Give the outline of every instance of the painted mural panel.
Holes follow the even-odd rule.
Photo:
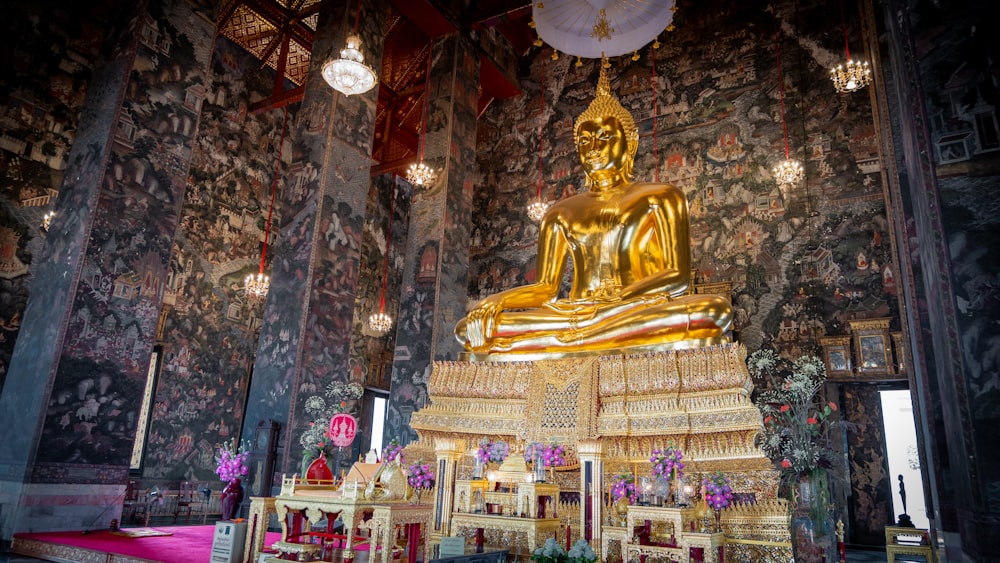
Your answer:
[[[53,390],[56,400],[49,406],[42,434],[48,445],[38,451],[39,462],[128,465],[139,404],[162,301],[168,263],[186,179],[192,145],[205,92],[204,74],[207,70],[213,35],[212,25],[196,17],[185,6],[153,4],[131,24],[138,43],[122,105],[106,121],[117,120],[111,152],[100,186],[100,194],[82,267]]]
[[[164,360],[155,397],[144,470],[144,478],[214,480],[215,453],[222,442],[239,436],[245,397],[261,321],[262,305],[243,292],[244,277],[259,272],[272,191],[277,195],[269,243],[275,243],[281,220],[280,195],[285,190],[291,142],[287,129],[293,125],[297,108],[277,109],[257,114],[249,112],[250,104],[269,95],[273,86],[273,72],[261,69],[258,61],[226,39],[219,39],[215,45],[199,130],[192,153],[178,236],[174,243],[165,286]],[[274,247],[268,247],[268,263],[274,255]]]
[[[854,528],[852,535],[853,542],[875,546],[884,541],[884,527],[894,522],[893,506],[889,484],[892,480],[884,447],[883,416],[878,388],[874,386],[849,385],[844,387],[842,411],[852,428],[847,437],[849,449],[852,453],[850,473],[852,496],[850,506]]]
[[[8,7],[0,37],[0,57],[10,63],[0,78],[0,188],[0,253],[3,257],[0,263],[0,390],[6,375],[27,302],[32,259],[41,252],[40,226],[44,215],[53,209],[76,132],[88,85],[92,82],[92,67],[105,40],[105,31],[111,28],[107,7],[70,2],[50,2],[43,6],[32,3],[17,3]]]
[[[392,379],[392,396],[387,410],[386,439],[398,438],[405,443],[417,436],[409,427],[410,415],[426,404],[431,361],[438,358],[454,358],[459,348],[453,336],[454,323],[464,314],[465,292],[472,215],[483,211],[470,209],[474,180],[472,163],[476,148],[474,133],[477,96],[478,58],[465,41],[451,37],[435,42],[426,141],[428,163],[440,172],[433,186],[414,187],[410,231],[412,235],[408,245]]]

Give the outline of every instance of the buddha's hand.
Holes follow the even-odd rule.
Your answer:
[[[493,340],[496,330],[498,318],[503,309],[503,302],[494,295],[483,300],[467,315],[466,322],[467,337],[470,346],[473,350],[481,348]]]

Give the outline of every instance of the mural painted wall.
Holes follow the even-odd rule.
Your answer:
[[[225,38],[216,41],[212,59],[212,69],[191,160],[178,234],[174,244],[164,290],[164,304],[167,312],[163,329],[164,357],[154,401],[143,475],[147,479],[213,480],[217,447],[229,439],[240,437],[243,407],[259,332],[262,304],[249,298],[243,290],[245,276],[258,273],[273,187],[276,197],[269,244],[278,237],[281,220],[280,195],[285,188],[291,151],[290,132],[297,114],[297,106],[288,107],[287,124],[284,108],[256,114],[248,110],[253,103],[270,95],[273,85],[273,72]],[[269,273],[275,249],[270,246],[264,271]]]
[[[351,380],[361,382],[368,387],[389,391],[393,356],[397,330],[400,289],[409,232],[408,227],[412,187],[401,178],[390,175],[373,177],[367,200],[351,345]],[[371,314],[379,311],[384,285],[385,311],[395,322],[388,333],[380,336],[369,328],[368,321]],[[386,247],[390,246],[387,260]],[[389,220],[393,222],[389,232]]]
[[[397,437],[404,443],[416,438],[416,434],[409,426],[410,415],[428,402],[427,388],[432,360],[455,359],[459,348],[453,336],[454,323],[464,314],[466,277],[468,269],[471,217],[484,210],[473,210],[471,206],[474,181],[475,136],[479,58],[470,42],[454,35],[434,41],[426,140],[427,163],[438,171],[438,178],[432,185],[414,188],[410,230],[412,234],[407,249],[400,314],[392,376],[392,394],[388,405],[385,432],[386,442]]]
[[[18,3],[9,7],[0,38],[0,59],[8,62],[0,79],[0,229],[0,382],[2,388],[27,301],[32,259],[41,252],[40,226],[44,215],[53,209],[76,130],[94,62],[98,57],[115,11],[104,5],[57,2],[42,6],[31,3]]]
[[[138,42],[121,107],[105,120],[118,119],[114,142],[100,185],[100,193],[76,292],[72,299],[71,314],[42,435],[46,447],[39,449],[37,460],[53,464],[79,463],[128,466],[143,384],[155,334],[171,250],[186,179],[192,144],[205,91],[205,79],[214,29],[185,5],[154,3],[133,22],[129,32]],[[37,475],[42,479],[59,479],[57,467],[50,475]]]
[[[254,428],[259,420],[278,419],[283,424],[277,474],[298,472],[303,452],[297,440],[312,420],[304,408],[307,398],[321,391],[332,381],[346,382],[352,377],[351,350],[364,223],[370,185],[370,155],[377,91],[349,97],[333,93],[320,75],[319,65],[313,65],[307,80],[300,115],[293,130],[293,155],[289,173],[289,187],[283,195],[282,239],[276,245],[271,291],[265,304],[262,329],[246,413],[245,428]],[[313,60],[323,60],[339,51],[354,21],[348,22],[346,5],[331,3],[329,11],[321,12],[313,48]],[[378,66],[385,6],[380,3],[364,3],[360,31],[367,63]]]

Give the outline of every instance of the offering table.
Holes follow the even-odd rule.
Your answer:
[[[422,543],[424,547],[424,561],[428,561],[429,552],[426,537],[431,519],[432,509],[430,505],[410,505],[404,502],[377,502],[343,496],[341,491],[330,489],[306,489],[287,495],[280,495],[274,499],[275,510],[281,524],[282,540],[271,546],[278,552],[299,555],[316,553],[321,546],[309,543],[309,535],[332,537],[332,522],[339,516],[344,524],[344,535],[334,537],[342,540],[346,559],[352,559],[353,550],[360,544],[368,543],[370,548],[370,560],[375,561],[376,554],[380,549],[382,563],[390,563],[395,542],[397,526],[403,529],[407,537],[409,546],[407,557],[409,563],[416,563],[417,548]],[[325,517],[328,521],[327,533],[311,533],[311,525]],[[366,538],[354,532],[366,529],[370,535]],[[294,513],[289,524],[289,512]]]
[[[556,518],[521,518],[510,516],[460,513],[453,513],[451,522],[454,535],[464,536],[468,538],[477,538],[477,542],[486,536],[489,540],[490,545],[504,545],[513,548],[526,548],[529,555],[540,545],[544,543],[546,537],[556,537],[560,529],[560,520]]]

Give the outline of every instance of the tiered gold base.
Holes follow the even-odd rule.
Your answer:
[[[430,404],[411,416],[411,425],[421,438],[413,449],[434,449],[436,444],[462,441],[472,448],[483,437],[508,441],[517,456],[526,443],[555,441],[567,446],[571,467],[576,466],[581,448],[603,463],[604,492],[610,475],[622,469],[649,476],[651,451],[672,445],[683,450],[686,477],[699,488],[702,475],[721,470],[731,479],[734,490],[757,502],[755,506],[737,506],[723,512],[727,542],[745,546],[760,541],[783,550],[789,539],[786,503],[777,498],[779,474],[753,441],[762,428],[761,414],[751,400],[752,381],[745,364],[746,350],[742,345],[729,343],[697,348],[622,355],[580,357],[535,361],[435,362],[429,384]],[[442,507],[448,514],[455,507]]]

